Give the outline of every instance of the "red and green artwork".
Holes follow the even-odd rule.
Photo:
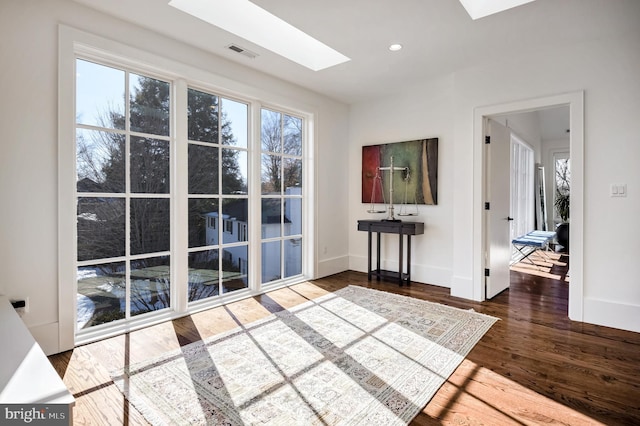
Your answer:
[[[408,172],[404,170],[393,171],[393,204],[402,203],[436,205],[437,201],[438,138],[375,145],[362,146],[362,203],[389,203],[390,170],[380,170],[381,167],[390,167],[392,159],[394,168],[406,168]]]

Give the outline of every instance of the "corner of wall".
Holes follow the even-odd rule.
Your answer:
[[[313,278],[320,278],[332,275],[349,270],[349,256],[342,256],[334,258],[319,261],[317,267],[316,276]]]
[[[42,325],[29,327],[29,330],[33,337],[40,346],[45,354],[48,356],[60,352],[59,343],[59,324],[56,322]]]
[[[468,277],[453,276],[451,280],[451,296],[456,297],[462,298],[470,300],[480,301],[474,297],[473,279]]]

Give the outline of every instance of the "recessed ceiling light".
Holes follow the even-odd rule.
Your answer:
[[[389,50],[392,51],[397,51],[401,50],[403,46],[400,44],[392,44],[389,46]]]
[[[313,70],[318,71],[351,60],[349,58],[253,3],[247,0],[170,0],[169,5],[247,40],[284,57]]]
[[[471,17],[474,20],[512,8],[534,1],[535,0],[460,0],[460,1]]]

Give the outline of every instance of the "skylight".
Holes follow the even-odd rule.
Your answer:
[[[471,17],[474,20],[512,8],[534,1],[535,0],[460,0],[460,1]]]
[[[256,44],[299,64],[316,71],[331,67],[350,60],[349,58],[253,3],[247,0],[170,0],[169,5]]]

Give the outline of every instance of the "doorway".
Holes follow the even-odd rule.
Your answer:
[[[488,118],[560,107],[568,107],[570,120],[569,144],[571,155],[572,180],[571,215],[570,256],[572,262],[568,312],[570,320],[583,321],[582,301],[583,297],[583,239],[582,235],[583,211],[583,177],[584,139],[583,135],[584,117],[583,92],[575,92],[567,94],[478,108],[474,112],[474,146],[484,148],[485,140],[485,123]],[[474,246],[474,294],[480,301],[487,298],[485,273],[490,267],[487,252],[489,238],[485,205],[488,193],[485,183],[489,169],[485,149],[474,149],[474,206],[474,229],[481,231],[475,233]]]
[[[511,286],[515,271],[525,277],[537,276],[561,280],[565,280],[566,257],[561,260],[561,254],[568,251],[568,242],[560,237],[569,233],[560,231],[569,227],[565,217],[562,222],[566,223],[557,229],[561,222],[554,202],[559,194],[569,196],[569,167],[560,169],[558,165],[568,166],[569,144],[569,106],[564,106],[491,116],[485,126],[490,139],[485,145],[489,162],[487,166],[487,195],[491,205],[487,215],[488,237],[487,262],[491,273],[486,280],[486,298],[493,298]],[[525,236],[533,231],[537,231],[530,244],[521,243],[517,247],[511,243],[514,239],[527,240]],[[538,238],[548,231],[557,232],[558,238],[546,237],[546,243],[539,243]],[[504,181],[496,183],[496,177]],[[558,159],[561,152],[564,160]],[[505,259],[496,259],[503,254]],[[554,245],[555,240],[563,242]]]

